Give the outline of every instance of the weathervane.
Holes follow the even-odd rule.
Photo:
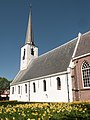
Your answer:
[[[30,2],[30,9],[32,9],[32,4]]]
[[[32,9],[32,5],[29,0],[28,0],[28,4],[30,8],[31,9]]]
[[[30,10],[32,13],[32,4],[30,4]]]

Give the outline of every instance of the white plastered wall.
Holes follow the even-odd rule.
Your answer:
[[[13,86],[10,87],[10,100],[26,101],[35,102],[68,102],[68,98],[69,99],[71,103],[72,101],[72,86],[71,75],[69,74],[64,74],[62,75],[58,75],[50,77],[40,79],[33,81],[35,80],[30,81],[26,81],[26,83],[24,83]],[[61,83],[61,90],[57,90],[57,77],[60,77]],[[43,80],[46,80],[46,91],[44,91],[43,86]],[[36,88],[36,92],[33,91],[33,83],[35,83]],[[16,87],[15,88],[14,94],[12,94],[12,87]],[[25,84],[27,84],[27,93],[25,93]],[[18,86],[20,86],[20,94],[18,94]],[[67,81],[68,79],[68,83]],[[69,92],[67,91],[69,90]],[[68,88],[69,86],[69,89]]]
[[[55,76],[44,79],[37,80],[33,81],[30,82],[30,101],[33,102],[68,102],[68,98],[67,83],[67,76],[66,74],[64,75]],[[61,90],[57,90],[57,79],[55,78],[60,77],[61,83]],[[46,91],[43,90],[43,80],[46,80],[46,84],[47,88],[46,86]],[[36,92],[33,92],[33,83],[35,83],[36,87]],[[69,90],[71,89],[70,87]],[[70,84],[70,81],[69,82]],[[71,95],[71,92],[70,93]]]
[[[24,83],[16,85],[10,87],[10,100],[24,101],[27,101],[25,102],[29,101],[29,82],[26,82],[28,83]],[[25,91],[25,84],[27,85],[27,94]],[[18,86],[20,86],[20,93],[18,93]],[[12,94],[12,87],[14,87],[14,94]]]
[[[23,70],[27,68],[30,62],[31,61],[33,61],[31,60],[37,57],[38,57],[38,48],[34,46],[27,44],[21,48],[21,59],[20,66],[20,70]],[[34,55],[31,55],[31,50],[32,46],[34,50]],[[23,61],[24,50],[25,48],[25,59]]]

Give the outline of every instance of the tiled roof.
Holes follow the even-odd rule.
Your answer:
[[[77,48],[76,53],[74,57],[78,57],[84,55],[88,53],[90,53],[90,31],[82,35],[81,36],[79,43]]]
[[[27,69],[19,72],[16,78],[13,80],[12,85],[19,83],[17,82],[21,82],[23,81],[32,79],[40,77],[49,75],[61,72],[67,71],[67,69],[70,63],[70,61],[72,57],[74,50],[77,40],[77,38],[65,44],[60,46],[55,49],[48,52],[42,55],[37,58],[34,59],[32,63],[30,63]]]

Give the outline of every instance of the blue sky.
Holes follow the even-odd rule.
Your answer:
[[[19,70],[20,64],[20,48],[24,45],[27,27],[28,18],[29,10],[30,10],[29,3],[33,4],[32,5],[32,19],[33,25],[34,39],[35,43],[39,48],[39,55],[40,55],[56,47],[57,47],[66,42],[69,41],[77,36],[79,32],[84,33],[90,30],[90,0],[0,0],[0,76],[2,77],[6,77],[7,79],[12,80],[15,76]]]

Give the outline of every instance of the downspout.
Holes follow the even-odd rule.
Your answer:
[[[30,81],[28,82],[29,84],[29,103],[30,101]]]
[[[70,98],[69,93],[70,95],[69,90],[69,86],[68,77],[68,73],[66,73],[67,83],[67,88],[68,98],[68,102],[70,102]]]

